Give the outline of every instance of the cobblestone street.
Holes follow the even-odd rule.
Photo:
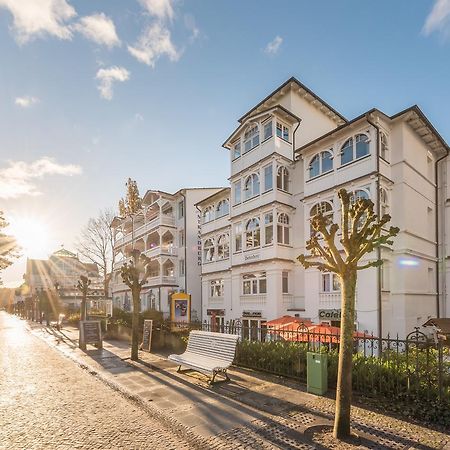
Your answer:
[[[70,449],[153,448],[176,449],[191,448],[188,444],[160,425],[134,404],[96,379],[27,331],[25,322],[0,311],[0,448],[9,450],[22,449],[42,449],[47,448]]]

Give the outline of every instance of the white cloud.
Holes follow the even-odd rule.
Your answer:
[[[39,102],[39,99],[35,97],[31,96],[22,96],[24,97],[19,97],[15,98],[15,104],[20,107],[24,108],[28,108]]]
[[[281,37],[277,35],[272,41],[268,43],[264,50],[265,52],[266,53],[270,55],[274,55],[278,52],[283,41]]]
[[[177,61],[181,55],[181,54],[175,47],[171,40],[171,35],[169,30],[161,23],[155,23],[151,25],[143,32],[135,46],[128,46],[128,51],[139,61],[149,66],[154,67],[157,60],[163,55],[167,55],[171,61]]]
[[[98,88],[100,92],[101,97],[108,100],[111,100],[113,96],[113,92],[112,88],[114,82],[123,82],[129,80],[130,73],[126,68],[115,66],[111,67],[106,69],[99,69],[96,75],[96,79],[100,81]]]
[[[114,23],[111,18],[110,18],[103,13],[100,13],[89,16],[82,17],[78,23],[73,26],[73,29],[79,32],[88,39],[101,45],[104,45],[110,48],[116,46],[120,46],[121,42],[117,35]]]
[[[190,14],[186,14],[184,17],[184,24],[188,31],[190,31],[191,35],[189,39],[191,43],[196,40],[199,36],[200,35],[200,31],[196,24],[194,16]]]
[[[450,0],[436,0],[431,11],[427,17],[422,31],[427,35],[428,35],[435,31],[440,31],[446,35],[450,35]]]
[[[62,39],[71,39],[72,33],[67,23],[71,19],[77,15],[75,9],[65,0],[0,0],[0,7],[9,10],[13,17],[13,29],[15,32],[18,43],[25,43],[34,38],[49,35]]]
[[[70,176],[82,174],[82,169],[80,166],[71,164],[65,165],[59,164],[53,158],[43,157],[31,163],[27,163],[23,161],[9,161],[7,168],[0,168],[0,198],[6,199],[11,198],[15,198],[25,195],[35,196],[41,194],[36,185],[36,180],[41,179],[47,175],[57,175]]]
[[[150,15],[162,20],[168,19],[171,20],[174,15],[173,4],[172,6],[173,0],[139,0],[139,2],[142,6]]]

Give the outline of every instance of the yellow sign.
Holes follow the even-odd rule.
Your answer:
[[[174,293],[171,297],[171,321],[176,322],[190,322],[191,312],[191,296],[186,293]]]

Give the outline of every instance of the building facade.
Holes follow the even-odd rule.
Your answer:
[[[131,290],[121,281],[120,269],[126,260],[130,258],[133,249],[138,249],[151,259],[149,277],[141,292],[141,310],[154,309],[162,312],[167,319],[170,315],[170,300],[173,293],[184,292],[191,295],[191,319],[201,320],[201,243],[199,233],[199,212],[196,203],[220,190],[220,188],[188,188],[180,190],[173,194],[152,190],[147,191],[142,200],[142,209],[132,217],[116,217],[111,225],[116,234],[115,253],[116,257],[111,286],[114,306],[131,312],[132,306]]]
[[[85,263],[80,260],[77,255],[63,248],[51,254],[47,260],[37,259],[27,259],[25,281],[29,295],[36,295],[40,290],[58,292],[59,299],[68,307],[74,309],[80,306],[81,298],[81,294],[77,288],[77,284],[81,275],[86,276],[91,280],[90,290],[88,294],[91,299],[100,299],[104,298],[104,291],[102,278],[100,277],[97,264],[91,263]]]
[[[201,211],[202,301],[202,319],[214,316],[218,322],[239,319],[247,327],[262,327],[266,321],[288,314],[314,321],[340,325],[340,288],[335,275],[312,269],[304,270],[296,259],[299,254],[306,253],[305,244],[310,235],[310,220],[319,210],[339,223],[338,189],[346,188],[354,197],[371,198],[376,214],[391,214],[391,224],[401,228],[392,248],[382,248],[367,256],[364,260],[384,259],[382,268],[371,268],[358,273],[356,329],[384,336],[388,333],[404,336],[431,317],[450,315],[446,287],[450,272],[446,267],[449,215],[448,146],[418,107],[414,106],[390,117],[375,108],[349,121],[295,78],[291,78],[238,120],[240,124],[223,145],[230,153],[230,187],[219,191],[199,202],[198,207]]]

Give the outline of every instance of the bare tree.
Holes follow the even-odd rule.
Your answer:
[[[133,305],[132,318],[132,339],[131,360],[138,360],[139,330],[140,296],[141,290],[146,281],[148,266],[150,259],[134,248],[134,216],[142,209],[142,200],[139,193],[137,182],[129,178],[126,184],[126,197],[119,200],[119,213],[122,218],[130,217],[132,222],[132,245],[131,260],[121,267],[121,276],[125,284],[131,289]]]
[[[373,252],[377,248],[381,246],[389,246],[393,244],[392,238],[398,234],[398,227],[384,228],[390,220],[390,215],[384,215],[381,219],[374,213],[372,201],[364,198],[355,199],[345,189],[341,189],[338,194],[341,202],[341,227],[320,213],[312,218],[311,225],[312,230],[310,239],[306,242],[306,248],[310,255],[301,254],[298,259],[305,268],[316,267],[323,272],[332,272],[338,275],[341,287],[341,329],[336,397],[336,409],[333,436],[340,439],[350,436],[350,424],[352,381],[352,362],[355,313],[355,297],[357,277],[357,271],[382,265],[383,261],[378,259],[358,265],[362,257]],[[335,239],[340,228],[342,234],[338,244]]]
[[[19,256],[19,247],[16,240],[13,236],[7,235],[2,231],[9,225],[4,216],[4,212],[0,211],[0,272],[8,267],[13,263],[14,259]],[[1,278],[0,280],[0,286],[2,283]]]
[[[115,258],[114,250],[115,240],[115,235],[110,225],[114,217],[114,212],[110,209],[101,210],[97,218],[90,218],[86,227],[82,230],[78,244],[78,251],[82,256],[98,266],[101,275],[103,279],[103,283],[105,292],[105,296],[107,296],[112,275]]]

